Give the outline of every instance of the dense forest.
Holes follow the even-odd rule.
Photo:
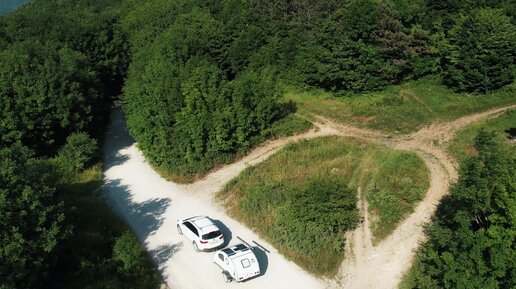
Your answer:
[[[235,0],[69,0],[65,1],[35,0],[0,19],[0,288],[65,288],[69,283],[59,279],[71,276],[96,276],[86,264],[92,261],[72,249],[78,227],[73,204],[65,194],[74,178],[98,159],[98,152],[113,100],[121,98],[131,133],[151,164],[176,175],[192,175],[206,172],[218,164],[230,161],[253,146],[282,132],[271,133],[271,127],[286,121],[295,109],[295,104],[282,102],[281,83],[325,89],[345,98],[351,92],[371,91],[427,75],[439,77],[452,89],[482,95],[513,82],[516,72],[516,35],[515,22],[516,2],[509,0],[489,1],[371,0],[319,1]],[[141,278],[142,270],[124,271],[124,260],[117,258],[109,268],[121,277],[112,288],[124,283],[127,288]],[[117,234],[106,239],[107,244],[135,241]],[[63,261],[63,254],[76,254],[77,258],[69,264]],[[110,247],[105,255],[113,254]]]
[[[428,240],[422,247],[417,256],[416,262],[409,277],[409,284],[404,288],[514,288],[516,284],[515,270],[516,270],[514,245],[516,240],[514,213],[516,208],[516,160],[514,155],[502,150],[496,140],[496,135],[482,130],[475,140],[475,148],[478,152],[478,156],[471,158],[462,165],[460,180],[451,190],[451,194],[441,202],[431,224],[426,229]]]

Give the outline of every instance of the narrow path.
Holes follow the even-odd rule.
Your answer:
[[[433,141],[444,142],[450,139],[458,129],[468,124],[503,112],[516,106],[512,105],[464,117],[451,122],[432,125],[408,136],[394,137],[374,131],[339,124],[318,116],[317,129],[297,136],[281,139],[264,144],[236,163],[226,166],[189,185],[180,185],[165,181],[148,164],[127,131],[125,120],[121,111],[114,111],[104,146],[104,160],[105,190],[109,201],[130,225],[143,243],[160,270],[170,288],[206,288],[301,288],[313,289],[333,287],[358,288],[395,288],[401,276],[410,264],[418,244],[424,236],[422,226],[432,215],[438,202],[448,191],[449,185],[457,176],[455,164]],[[338,135],[360,138],[384,144],[394,149],[414,151],[423,158],[430,172],[431,180],[430,188],[425,197],[412,214],[400,224],[394,233],[376,247],[371,247],[366,214],[361,232],[355,232],[354,243],[349,246],[360,249],[352,260],[346,260],[341,267],[338,280],[333,282],[316,279],[285,258],[268,243],[242,224],[226,215],[224,209],[213,200],[214,194],[247,167],[263,161],[289,142],[319,137],[329,135]],[[264,276],[240,284],[227,284],[223,282],[218,268],[212,264],[212,254],[195,253],[191,245],[175,231],[175,219],[193,214],[206,214],[220,222],[229,239],[233,239],[238,235],[249,240],[255,240],[271,250],[271,254],[258,253]],[[367,201],[362,197],[362,211],[367,209]]]
[[[456,162],[439,146],[451,140],[458,130],[472,123],[498,115],[508,110],[516,107],[516,104],[504,107],[492,109],[487,111],[462,117],[453,121],[433,124],[407,136],[394,137],[374,131],[341,125],[320,117],[316,118],[322,122],[338,131],[338,135],[357,137],[383,144],[398,150],[404,150],[416,152],[424,161],[430,173],[430,186],[422,202],[420,202],[413,213],[400,223],[394,232],[377,246],[365,251],[359,248],[368,248],[367,238],[356,238],[371,230],[361,226],[353,233],[355,238],[350,238],[348,248],[358,248],[353,251],[355,258],[345,260],[341,266],[339,277],[343,288],[355,289],[370,288],[396,288],[405,271],[409,268],[419,244],[424,238],[423,225],[429,221],[442,197],[447,194],[451,183],[456,181],[458,177]]]
[[[314,124],[315,128],[305,133],[289,137],[286,137],[271,141],[265,143],[251,151],[248,155],[236,162],[223,167],[220,169],[191,184],[180,185],[178,186],[181,190],[197,197],[205,201],[211,202],[215,205],[214,197],[215,193],[219,192],[227,182],[234,178],[247,167],[257,164],[265,160],[289,143],[301,140],[310,139],[337,134],[337,130],[317,122]]]

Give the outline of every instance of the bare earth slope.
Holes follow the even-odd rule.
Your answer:
[[[316,125],[320,129],[296,136],[270,142],[252,151],[249,155],[235,163],[224,167],[189,185],[178,185],[164,180],[148,165],[132,139],[128,134],[122,112],[118,110],[114,111],[104,148],[104,159],[105,189],[108,200],[132,227],[158,266],[170,288],[263,288],[395,288],[405,270],[409,267],[419,243],[424,237],[422,226],[432,215],[439,200],[448,192],[449,186],[457,177],[455,163],[436,144],[450,140],[457,130],[469,124],[502,113],[516,104],[468,116],[446,123],[434,124],[408,136],[393,137],[373,131],[337,124],[321,117]],[[354,258],[347,258],[342,265],[336,281],[328,281],[316,279],[282,256],[270,245],[242,224],[226,215],[223,208],[214,201],[213,195],[248,166],[263,161],[290,141],[319,137],[327,135],[338,135],[355,137],[384,144],[394,149],[416,151],[427,164],[431,178],[429,191],[413,213],[398,226],[394,233],[374,248],[371,244],[371,235],[368,228],[367,215],[363,224],[352,233],[347,246],[348,252]],[[186,239],[178,234],[175,227],[175,219],[196,214],[207,215],[220,222],[231,243],[235,243],[237,235],[249,241],[254,240],[271,250],[270,254],[257,250],[264,275],[241,284],[227,284],[223,282],[219,268],[212,263],[212,253],[196,253]],[[362,198],[359,206],[363,213],[367,211],[367,202]]]

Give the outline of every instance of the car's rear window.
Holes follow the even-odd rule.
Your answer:
[[[218,230],[217,231],[213,231],[207,234],[202,235],[202,239],[205,240],[207,240],[219,237],[223,234]]]

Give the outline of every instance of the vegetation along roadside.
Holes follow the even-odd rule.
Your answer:
[[[413,153],[394,151],[381,146],[348,138],[334,137],[326,137],[289,145],[261,164],[247,169],[231,182],[226,187],[219,195],[231,215],[249,225],[272,242],[281,252],[307,270],[318,275],[331,275],[335,273],[344,257],[345,232],[353,229],[359,220],[356,206],[358,186],[362,188],[369,203],[370,212],[373,217],[371,221],[375,241],[379,241],[393,231],[397,223],[413,210],[417,202],[421,200],[428,187],[428,173],[423,161]]]
[[[407,272],[400,285],[401,289],[418,288],[512,288],[516,285],[514,275],[516,257],[513,248],[516,241],[514,211],[516,202],[515,169],[516,160],[514,152],[500,147],[502,141],[497,133],[481,130],[474,140],[475,155],[462,161],[459,182],[452,187],[450,195],[442,200],[431,223],[426,228],[427,241],[422,244],[412,268]]]

